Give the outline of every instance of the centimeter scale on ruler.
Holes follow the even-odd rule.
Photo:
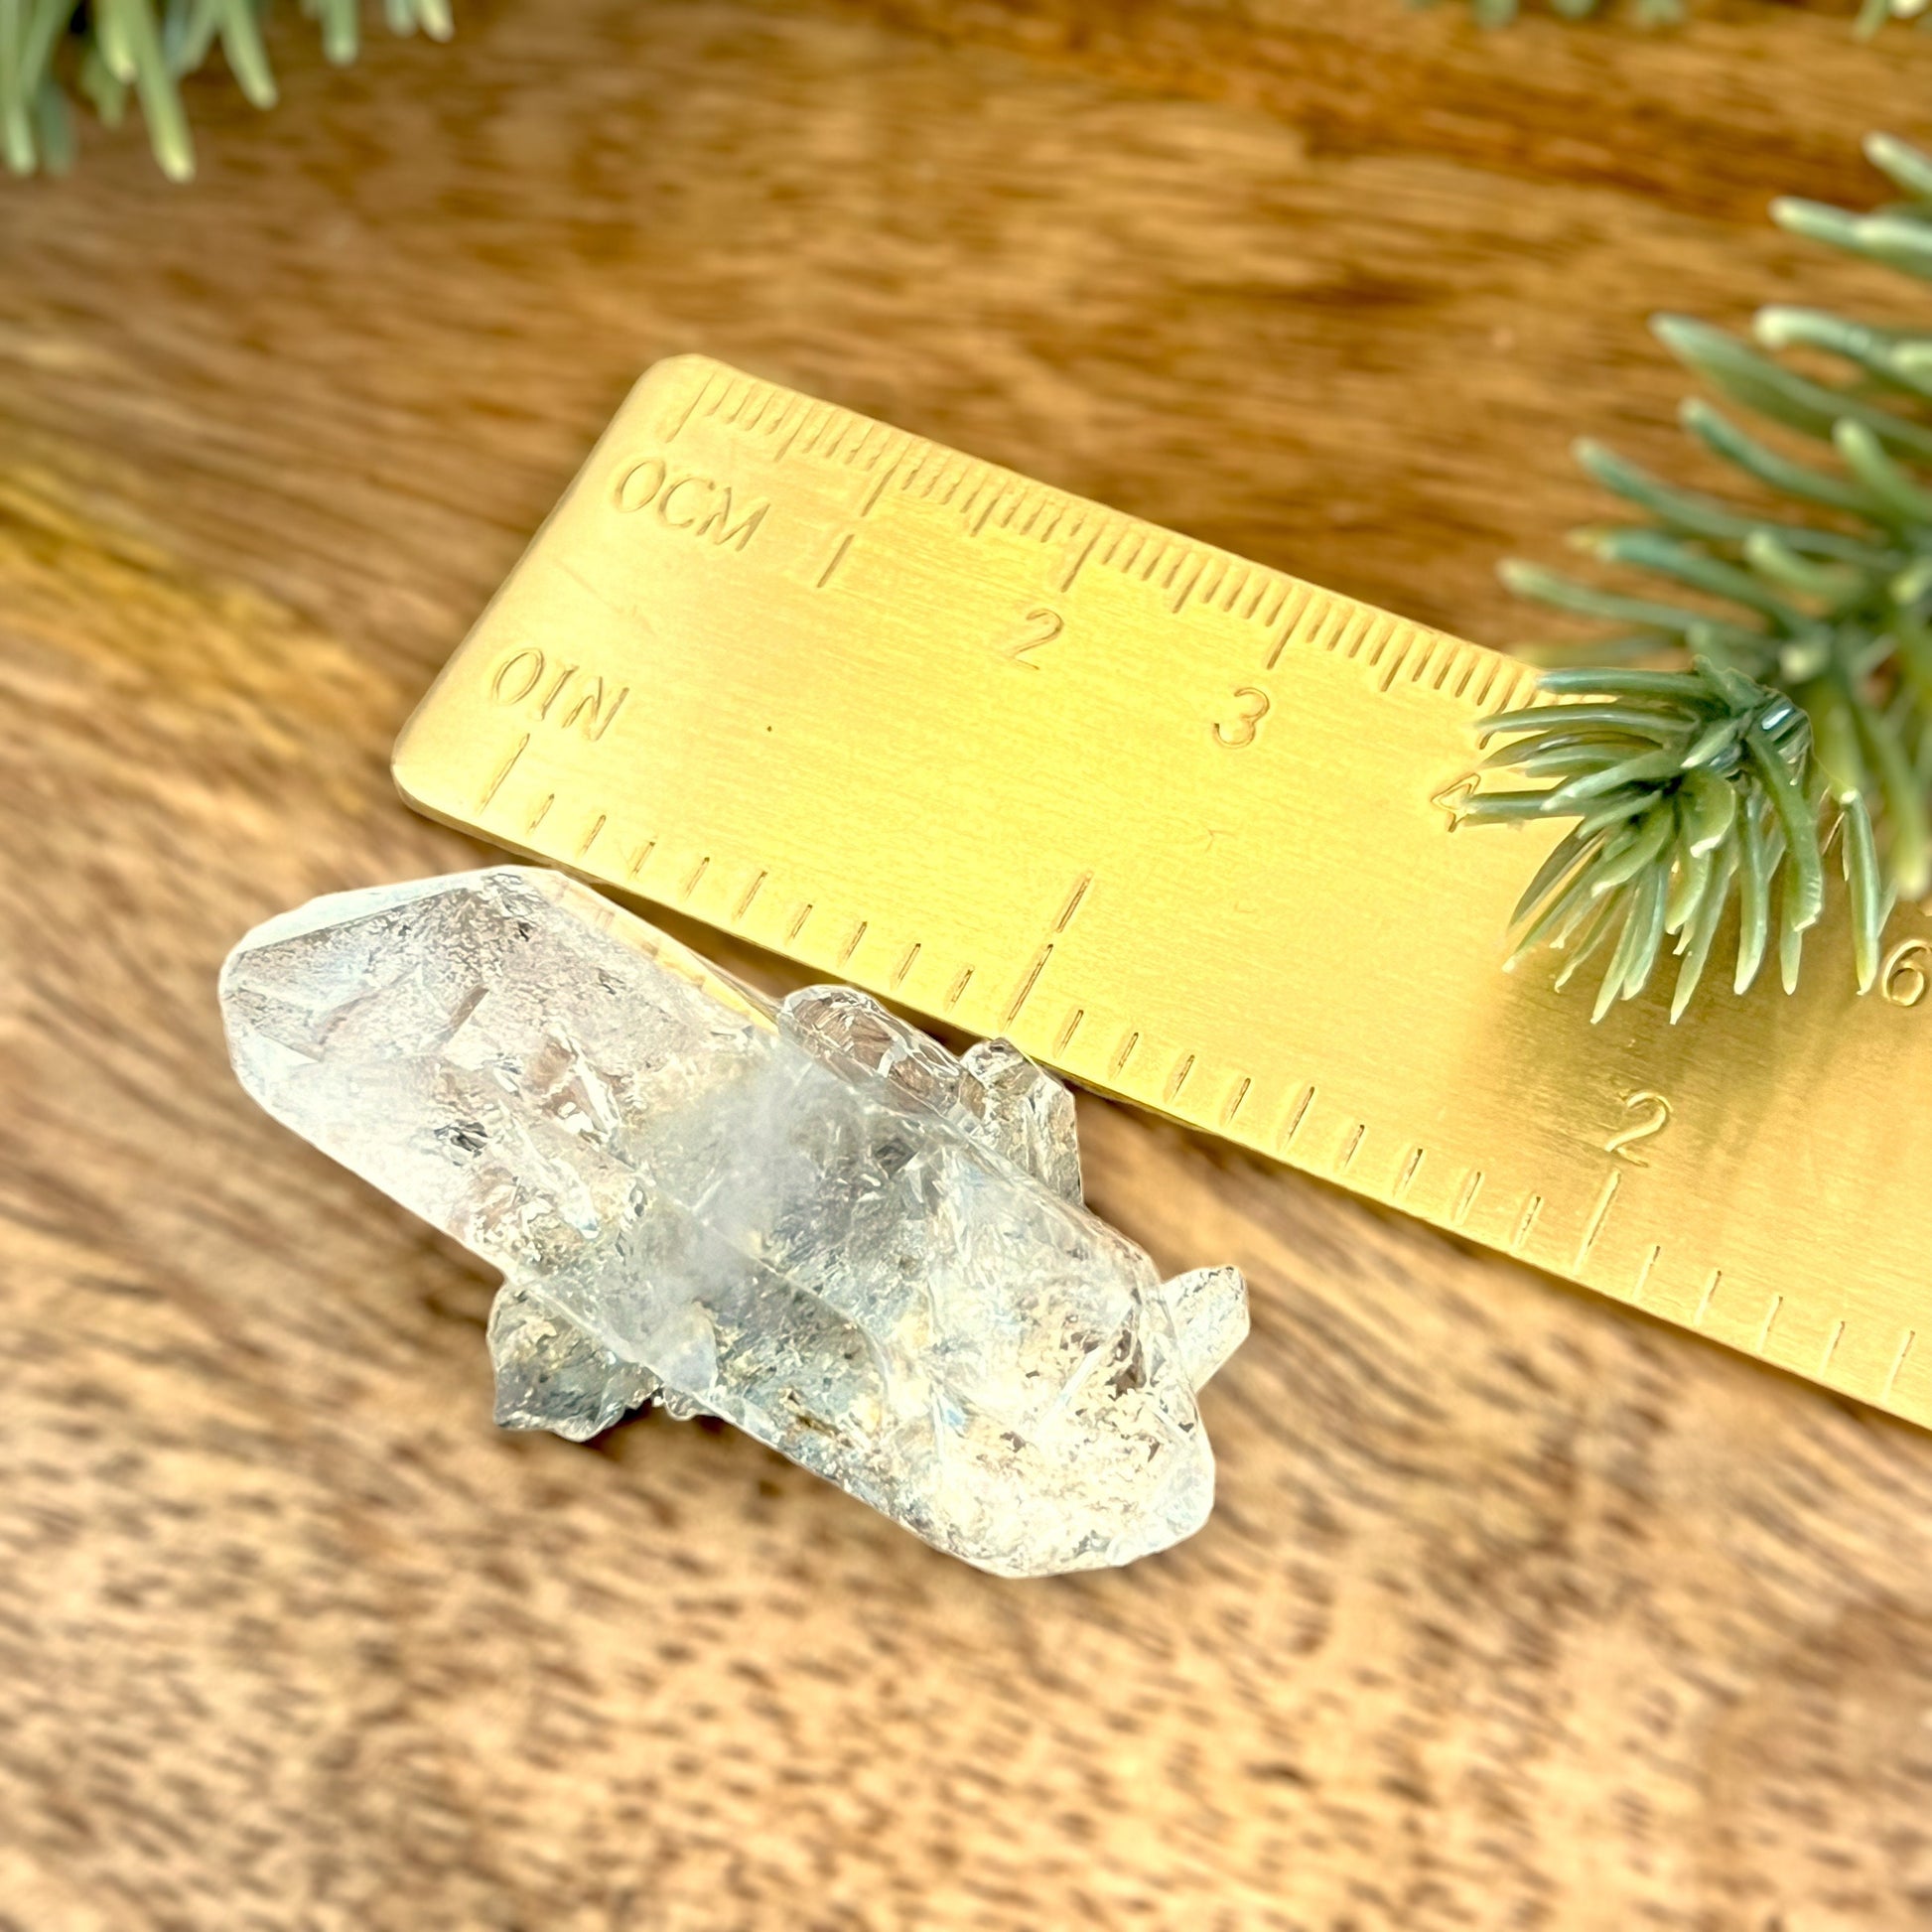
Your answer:
[[[1453,833],[1479,716],[1527,700],[1533,675],[1518,663],[706,359],[682,356],[649,370],[401,736],[394,765],[403,794],[430,814],[707,922],[974,1034],[1000,1034],[1076,1079],[1305,1169],[1925,1425],[1932,1423],[1931,922],[1902,914],[1877,995],[1858,999],[1831,935],[1811,949],[1800,995],[1704,993],[1674,1029],[1662,994],[1618,1006],[1601,1026],[1538,964],[1499,971],[1509,909],[1554,829]]]

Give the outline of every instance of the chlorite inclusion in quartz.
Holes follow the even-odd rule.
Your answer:
[[[1212,1507],[1213,1464],[1194,1394],[1247,1333],[1246,1290],[1236,1270],[1212,1267],[1161,1284],[1147,1255],[1083,1208],[1071,1096],[1007,1041],[985,1041],[958,1058],[858,991],[821,985],[773,1005],[579,883],[553,872],[507,867],[322,898],[258,927],[225,962],[219,996],[239,1079],[271,1115],[503,1271],[489,1326],[500,1423],[586,1439],[653,1397],[674,1414],[721,1416],[948,1552],[1002,1576],[1033,1576],[1123,1563],[1169,1546],[1198,1528]]]

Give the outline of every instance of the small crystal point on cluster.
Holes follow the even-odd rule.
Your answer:
[[[722,1416],[955,1556],[1004,1576],[1041,1575],[1127,1562],[1190,1535],[1211,1509],[1214,1468],[1194,1394],[1247,1333],[1246,1288],[1233,1268],[1206,1268],[1162,1284],[1146,1254],[1083,1208],[1072,1100],[1063,1087],[1005,1040],[980,1043],[958,1058],[855,989],[812,986],[773,1006],[584,886],[559,874],[506,867],[318,899],[249,933],[224,966],[220,1000],[241,1082],[272,1115],[504,1272],[489,1325],[499,1423],[586,1440],[652,1398],[673,1414]]]

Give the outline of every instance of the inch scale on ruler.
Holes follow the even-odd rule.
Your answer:
[[[1920,1423],[1932,1424],[1932,923],[1901,918],[1879,994],[1855,997],[1840,935],[1824,934],[1797,998],[1709,990],[1672,1029],[1661,992],[1588,1025],[1586,994],[1556,995],[1546,966],[1498,971],[1508,910],[1553,830],[1451,834],[1478,716],[1526,701],[1533,675],[1515,662],[700,357],[650,370],[404,731],[394,760],[403,794],[430,814],[690,915],[972,1033],[1002,1034],[1077,1080],[1241,1143]]]

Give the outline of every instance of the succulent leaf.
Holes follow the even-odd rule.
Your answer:
[[[217,45],[244,97],[256,108],[271,108],[279,96],[260,28],[270,0],[0,0],[0,159],[14,174],[64,173],[72,162],[73,143],[70,89],[86,97],[104,123],[117,126],[131,97],[138,104],[156,161],[171,179],[184,182],[194,174],[195,158],[179,81],[202,68]],[[319,22],[327,57],[337,63],[354,59],[359,39],[359,0],[304,0],[303,11]],[[384,13],[392,32],[447,41],[454,30],[447,0],[385,0]]]
[[[1753,986],[1774,936],[1784,985],[1796,987],[1805,936],[1825,908],[1825,852],[1839,843],[1860,991],[1873,985],[1891,906],[1932,890],[1932,329],[1876,328],[1815,310],[1780,305],[1759,313],[1754,346],[1691,318],[1660,318],[1657,336],[1714,389],[1774,427],[1766,439],[1699,397],[1683,407],[1685,429],[1742,476],[1739,501],[1676,487],[1591,441],[1577,446],[1582,466],[1639,520],[1584,534],[1582,548],[1600,562],[1639,575],[1637,588],[1582,582],[1531,564],[1507,563],[1503,579],[1522,596],[1618,627],[1602,640],[1533,647],[1547,670],[1535,704],[1480,724],[1486,773],[1513,773],[1533,788],[1471,795],[1468,819],[1574,821],[1517,907],[1515,958],[1544,944],[1565,952],[1559,985],[1609,944],[1596,1017],[1648,983],[1663,935],[1675,935],[1679,966],[1671,1018],[1686,1012],[1732,907],[1736,916],[1735,992]],[[1774,210],[1786,229],[1920,279],[1932,274],[1932,158],[1888,136],[1872,136],[1865,152],[1913,201],[1870,216],[1789,200]],[[1787,349],[1836,358],[1847,371],[1840,387],[1777,360]],[[1800,462],[1775,445],[1793,429],[1823,445],[1828,457]],[[1580,891],[1599,903],[1587,920],[1575,909]],[[1748,498],[1781,497],[1776,516]]]

